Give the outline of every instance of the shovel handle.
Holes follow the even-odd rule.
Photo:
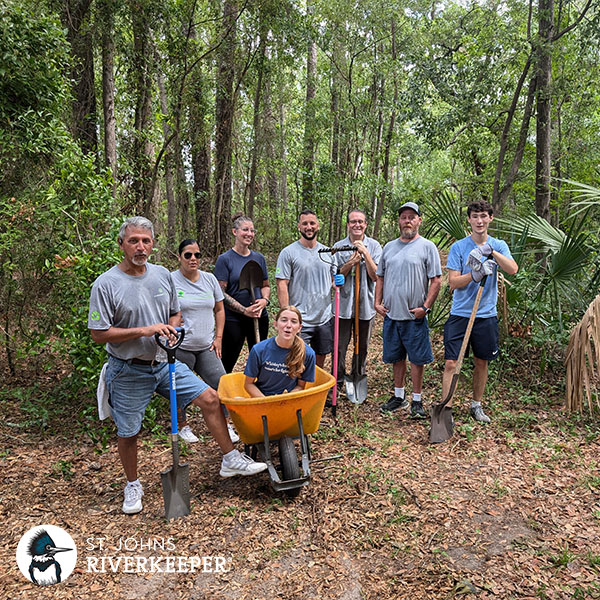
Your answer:
[[[167,343],[165,344],[162,343],[160,334],[158,333],[155,334],[155,341],[159,347],[166,351],[169,363],[174,363],[175,359],[175,350],[180,346],[184,339],[185,335],[185,329],[182,327],[174,327],[178,334],[178,338],[175,344],[169,344],[167,338]]]

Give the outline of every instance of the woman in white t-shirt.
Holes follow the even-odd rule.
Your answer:
[[[220,378],[225,372],[221,360],[221,352],[225,315],[222,290],[215,276],[210,273],[199,270],[199,262],[201,255],[197,241],[192,239],[186,239],[179,244],[178,255],[180,267],[171,274],[180,304],[185,335],[183,342],[176,352],[176,358],[185,364],[202,378],[212,389],[217,389]],[[185,418],[185,414],[180,413],[180,437],[188,442],[195,442],[199,439],[193,433]],[[229,433],[233,442],[237,442],[239,438],[230,424]]]

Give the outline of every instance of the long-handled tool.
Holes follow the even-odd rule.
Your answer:
[[[178,328],[178,338],[176,343],[171,345],[162,343],[159,334],[155,334],[156,343],[167,352],[169,367],[170,408],[171,426],[171,440],[173,460],[173,466],[161,473],[165,515],[168,520],[190,514],[189,464],[179,464],[179,456],[176,387],[175,370],[175,351],[181,344],[184,338],[185,332],[182,328]]]
[[[446,441],[452,437],[453,433],[453,421],[451,409],[446,406],[452,398],[456,388],[465,353],[469,340],[487,276],[484,276],[480,283],[470,317],[467,326],[448,392],[443,401],[432,405],[431,412],[431,416],[430,443],[440,443]]]
[[[335,284],[335,303],[334,326],[334,346],[332,360],[332,374],[335,380],[332,393],[332,414],[334,418],[336,418],[337,404],[337,384],[338,362],[339,338],[339,316],[340,294],[340,288],[344,283],[344,276],[340,274],[336,275],[334,280]]]
[[[349,401],[355,404],[361,404],[367,399],[367,378],[366,374],[360,375],[361,367],[359,353],[359,312],[360,290],[360,261],[355,268],[355,281],[354,298],[355,302],[354,337],[354,350],[351,373],[345,376],[346,395]]]
[[[255,288],[262,287],[263,279],[263,272],[261,266],[255,260],[249,260],[241,270],[239,280],[239,288],[248,290],[250,294],[253,304],[256,299],[255,292]],[[258,318],[253,318],[256,343],[260,342]]]

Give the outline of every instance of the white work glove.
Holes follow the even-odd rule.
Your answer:
[[[470,253],[466,264],[471,268],[471,276],[474,282],[479,283],[486,276],[494,274],[495,267],[498,265],[494,260],[485,260],[483,256],[481,256],[480,249],[476,248]]]

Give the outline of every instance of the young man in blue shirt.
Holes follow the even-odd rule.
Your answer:
[[[450,288],[453,292],[453,301],[450,316],[444,327],[445,363],[443,381],[442,398],[446,397],[451,383],[469,318],[473,308],[479,285],[484,275],[488,275],[477,312],[470,338],[470,343],[474,357],[473,384],[473,398],[470,414],[477,422],[490,423],[490,419],[482,409],[481,403],[488,377],[488,362],[495,359],[498,354],[497,295],[497,274],[495,269],[483,264],[479,270],[472,270],[471,265],[482,259],[492,260],[507,274],[515,274],[519,268],[505,242],[488,235],[488,229],[493,219],[493,208],[488,202],[472,202],[467,209],[467,219],[472,231],[470,235],[456,242],[451,246],[447,262]]]

